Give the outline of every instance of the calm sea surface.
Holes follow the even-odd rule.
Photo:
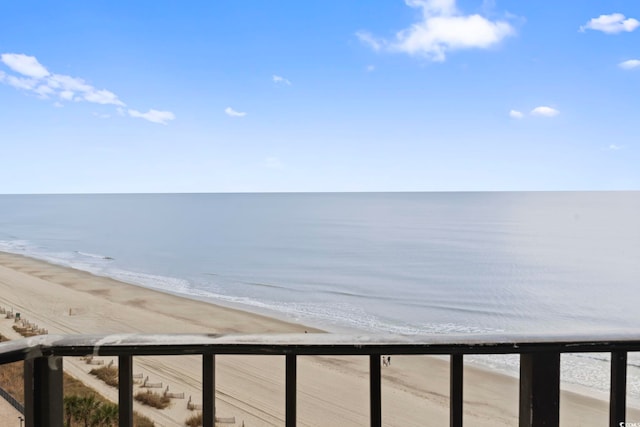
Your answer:
[[[0,250],[29,256],[115,278],[135,284],[300,321],[331,330],[403,333],[572,332],[640,329],[640,192],[544,192],[536,193],[402,193],[87,195],[0,195]]]

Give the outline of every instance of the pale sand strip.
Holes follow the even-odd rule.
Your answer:
[[[14,426],[12,425],[18,426],[20,425],[19,421],[20,413],[7,402],[3,399],[0,398],[0,420],[5,420],[2,422],[6,422],[8,426]]]
[[[305,326],[158,292],[12,254],[0,253],[0,305],[14,310],[53,333],[226,333],[231,332],[264,333],[315,331]],[[363,357],[301,357],[298,369],[298,423],[302,426],[361,426],[368,424],[368,390],[367,359]],[[274,356],[217,356],[217,407],[219,416],[235,416],[239,426],[243,420],[247,427],[284,424],[284,358]],[[448,424],[448,363],[440,358],[421,357],[392,357],[392,366],[383,370],[383,424],[390,426],[440,426]],[[472,366],[465,366],[465,423],[474,426],[517,425],[517,405],[518,387],[516,379]],[[197,356],[136,358],[134,372],[141,372],[153,382],[163,382],[173,392],[184,392],[200,404],[201,359]],[[563,426],[584,426],[607,425],[607,402],[569,392],[563,392],[561,417]],[[186,408],[186,400],[174,400],[172,407],[158,414],[145,408],[140,410],[163,426],[182,425],[190,413]],[[74,358],[65,358],[65,366],[67,370],[114,400],[118,398],[115,389],[107,387],[83,374],[91,367]],[[640,421],[640,411],[629,412],[628,421]],[[0,330],[10,329],[10,320],[1,320]]]

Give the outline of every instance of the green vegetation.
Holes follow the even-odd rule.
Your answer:
[[[73,377],[65,373],[64,378],[65,407],[67,397],[77,396],[81,398],[88,396],[93,396],[94,399],[100,403],[99,408],[103,406],[114,405],[117,414],[118,405],[110,402],[96,391]],[[154,425],[153,421],[146,417],[134,412],[134,427],[153,427]],[[98,427],[109,426],[109,424],[95,424],[97,425],[88,424],[92,427]],[[68,427],[84,426],[84,424],[72,424]],[[108,411],[108,409],[98,409],[102,411]],[[117,417],[116,422],[113,426],[117,426]]]
[[[103,426],[111,427],[118,420],[114,419],[107,419],[104,424],[98,424],[98,412],[100,407],[113,404],[99,402],[94,395],[89,395],[82,397],[75,395],[64,397],[64,405],[66,425],[67,427],[71,427],[75,425],[83,425],[86,427]],[[73,420],[76,424],[71,424]]]
[[[118,405],[109,401],[93,389],[65,372],[63,376],[65,427],[114,427],[118,425]],[[0,386],[10,394],[19,402],[24,405],[24,362],[18,362],[0,365]],[[134,427],[154,427],[154,423],[147,417],[134,413]],[[101,375],[107,377],[115,372],[116,384],[113,386],[117,387],[117,368],[111,367],[102,367],[94,370],[101,371]],[[0,335],[0,342],[9,340],[5,337]],[[95,374],[107,384],[113,385]]]
[[[64,397],[65,421],[65,427],[118,427],[118,405],[99,399],[93,395],[82,396],[72,395]],[[153,427],[155,424],[145,417],[134,416],[134,426],[139,427]]]
[[[65,427],[81,427],[85,426],[96,427],[106,427],[117,426],[118,422],[117,416],[118,406],[110,402],[94,390],[75,378],[65,373],[63,379],[65,410]],[[24,404],[23,362],[12,363],[0,365],[0,386],[20,402]],[[154,423],[148,418],[134,413],[134,427],[153,427]],[[81,408],[90,413],[86,416],[75,412]],[[111,414],[115,412],[117,418],[112,422]],[[86,419],[89,424],[84,424]]]

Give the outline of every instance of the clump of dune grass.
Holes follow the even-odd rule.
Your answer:
[[[185,425],[189,427],[198,427],[202,426],[202,414],[200,413],[201,414],[194,415],[189,418],[185,421]]]
[[[163,409],[169,406],[170,402],[170,398],[167,397],[148,390],[147,392],[140,391],[134,396],[135,400],[143,404],[159,409]]]
[[[13,328],[14,330],[24,337],[29,337],[41,335],[41,333],[30,328],[14,325]]]
[[[118,368],[111,366],[102,366],[104,367],[96,368],[92,369],[89,373],[95,376],[102,381],[108,385],[114,387],[118,388]]]

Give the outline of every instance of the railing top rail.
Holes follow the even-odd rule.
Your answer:
[[[77,335],[44,335],[0,343],[0,364],[47,355],[76,356],[89,354],[102,355],[149,355],[208,354],[317,355],[419,354],[507,354],[545,351],[566,352],[640,351],[640,332],[617,332],[597,334],[527,334],[427,335],[406,336],[369,334],[351,335],[322,333],[316,334],[147,334]]]

